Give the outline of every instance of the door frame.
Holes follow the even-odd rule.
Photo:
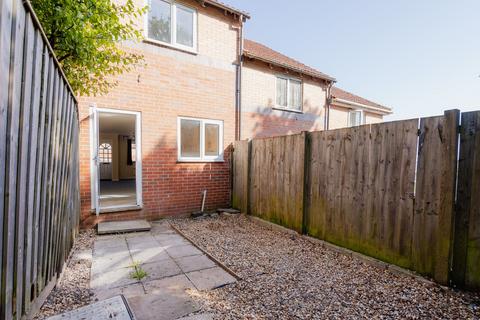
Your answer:
[[[101,208],[99,204],[99,190],[98,185],[99,181],[98,168],[98,161],[97,157],[98,153],[98,148],[99,136],[98,138],[99,128],[98,113],[130,114],[135,116],[135,140],[136,148],[135,171],[136,193],[136,208],[143,208],[142,179],[142,147],[141,112],[123,110],[107,108],[98,108],[94,103],[90,107],[90,157],[91,196],[91,209],[97,213],[102,212],[107,212],[111,209],[118,212],[120,208],[131,209],[133,206],[127,205],[112,206],[105,208]]]

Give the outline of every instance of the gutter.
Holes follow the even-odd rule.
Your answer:
[[[394,112],[389,108],[382,108],[370,106],[343,99],[338,98],[334,98],[333,100],[334,102],[338,102],[340,106],[344,106],[349,107],[347,106],[352,106],[382,114],[387,115],[391,114]]]
[[[230,6],[224,4],[218,1],[206,0],[198,0],[199,3],[204,7],[205,7],[205,3],[207,3],[212,6],[219,8],[231,13],[239,15],[242,19],[247,18],[245,19],[249,19],[251,18],[249,13],[240,10]]]

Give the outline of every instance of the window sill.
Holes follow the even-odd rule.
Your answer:
[[[164,47],[169,48],[187,53],[195,55],[198,55],[198,51],[192,48],[185,47],[156,40],[148,38],[144,38],[146,39],[143,39],[143,42],[154,45]]]
[[[205,159],[190,159],[192,160],[186,159],[178,159],[177,162],[178,164],[185,163],[223,163],[226,161],[223,159],[215,159],[211,160]]]
[[[272,109],[286,112],[289,112],[301,114],[305,113],[301,110],[292,109],[288,108],[280,107],[274,106],[276,107],[272,107]]]

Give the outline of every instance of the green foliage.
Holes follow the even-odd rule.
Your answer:
[[[116,84],[114,76],[130,70],[136,64],[140,63],[143,59],[142,55],[125,51],[118,46],[118,42],[130,40],[138,41],[143,38],[142,32],[137,23],[142,21],[141,17],[146,13],[147,7],[139,8],[134,6],[133,0],[128,0],[123,4],[115,4],[110,0],[31,0],[32,5],[44,29],[51,46],[55,52],[72,87],[77,94],[86,95],[105,93]]]
[[[141,262],[139,261],[135,261],[130,267],[134,269],[135,270],[131,273],[131,277],[134,279],[141,280],[148,275],[146,271],[141,268]]]

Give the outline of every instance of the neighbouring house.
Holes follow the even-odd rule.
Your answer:
[[[391,108],[381,105],[336,87],[332,87],[331,92],[331,101],[328,112],[328,125],[327,129],[334,129],[349,126],[354,126],[377,123],[383,121],[383,117],[392,113]]]
[[[279,135],[329,128],[330,116],[338,127],[378,121],[391,110],[355,96],[330,96],[336,91],[334,78],[305,65],[256,42],[243,39],[243,27],[250,14],[214,0],[148,0],[149,12],[136,22],[144,28],[145,38],[141,43],[127,42],[120,44],[124,49],[144,55],[145,63],[115,79],[118,84],[105,95],[80,98],[80,163],[81,213],[83,226],[91,226],[102,220],[142,218],[151,219],[166,215],[185,214],[199,210],[206,190],[206,210],[230,205],[230,158],[232,142],[238,139]],[[361,122],[351,122],[358,110],[361,114]],[[136,5],[143,6],[144,0],[136,0]]]
[[[244,39],[241,89],[241,139],[298,133],[304,131],[331,129],[381,122],[384,116],[392,113],[391,109],[358,96],[333,86],[336,80],[332,77],[252,40]]]

